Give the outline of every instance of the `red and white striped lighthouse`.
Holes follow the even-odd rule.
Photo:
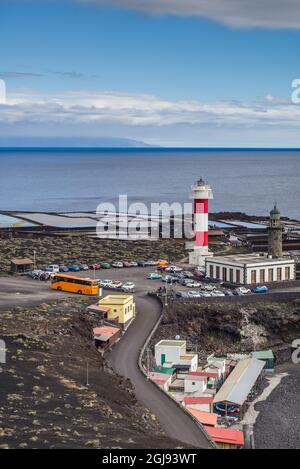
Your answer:
[[[208,250],[208,203],[209,199],[213,199],[213,194],[210,185],[206,184],[204,180],[201,177],[192,188],[192,193],[191,197],[194,201],[194,241],[193,250],[189,255],[190,264],[196,265],[200,265],[204,263],[205,257],[209,256],[210,254]]]

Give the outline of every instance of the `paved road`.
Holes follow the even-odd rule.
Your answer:
[[[154,269],[138,269],[112,269],[106,272],[102,271],[96,272],[96,277],[135,281],[137,288],[136,297],[137,307],[139,314],[122,339],[115,347],[107,359],[116,372],[130,379],[135,389],[136,396],[139,402],[147,408],[151,413],[155,414],[166,434],[170,437],[199,448],[209,448],[210,446],[203,434],[187,415],[161,391],[145,379],[137,364],[140,350],[160,315],[160,305],[156,300],[147,296],[147,290],[155,289],[162,283],[155,281],[145,280],[145,275]],[[65,293],[51,290],[48,282],[42,282],[23,277],[0,277],[0,310],[8,309],[17,306],[34,306],[43,302],[51,301],[63,296],[72,296]],[[91,276],[91,272],[86,272],[85,276]]]
[[[109,363],[117,373],[130,379],[134,387],[137,399],[142,404],[156,416],[166,434],[170,437],[199,448],[211,448],[210,444],[202,432],[186,414],[172,401],[161,391],[150,382],[147,381],[137,365],[140,350],[160,315],[160,305],[155,299],[148,297],[143,294],[138,294],[136,299],[138,314],[134,322],[129,328],[122,339],[114,348],[107,358]]]

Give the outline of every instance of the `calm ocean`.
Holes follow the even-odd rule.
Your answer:
[[[102,149],[100,150],[68,150],[0,151],[0,210],[51,211],[84,211],[95,210],[99,202],[114,201],[119,194],[127,194],[130,202],[142,201],[147,203],[154,202],[184,202],[188,201],[190,186],[201,176],[213,187],[214,199],[211,203],[211,211],[239,211],[257,215],[266,215],[276,200],[283,215],[299,219],[300,187],[300,151],[223,150],[125,149]]]

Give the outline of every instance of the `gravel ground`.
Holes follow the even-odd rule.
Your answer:
[[[299,400],[300,378],[300,365],[289,363],[276,367],[276,373],[287,373],[287,376],[283,377],[279,384],[265,401],[260,402],[255,405],[255,410],[259,412],[254,428],[255,446],[258,449],[300,449],[300,404]]]

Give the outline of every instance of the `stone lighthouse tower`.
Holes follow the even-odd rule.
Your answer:
[[[275,204],[273,209],[270,212],[270,216],[268,230],[268,255],[274,257],[272,258],[277,258],[282,256],[282,237],[283,229],[280,218],[281,218],[280,212]]]

